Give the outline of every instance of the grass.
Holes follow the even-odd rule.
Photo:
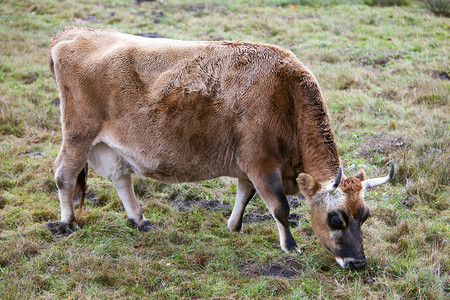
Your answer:
[[[161,1],[137,3],[123,0],[107,1],[6,0],[0,3],[0,299],[119,298],[249,299],[258,298],[387,298],[444,299],[449,297],[449,235],[449,140],[449,22],[444,13],[436,16],[428,6],[445,7],[435,2],[400,1],[403,6],[387,6],[397,1],[217,1]],[[52,35],[70,25],[111,28],[130,33],[155,32],[169,38],[195,40],[245,40],[277,44],[293,51],[315,74],[326,97],[346,174],[351,175],[363,167],[371,177],[386,175],[391,158],[396,160],[397,172],[391,183],[367,192],[365,196],[372,215],[362,228],[368,264],[365,269],[357,272],[341,269],[312,234],[308,205],[301,203],[290,210],[302,216],[291,229],[305,255],[299,256],[280,253],[275,221],[265,219],[244,223],[243,234],[231,234],[225,226],[234,201],[235,185],[233,181],[218,179],[199,183],[170,185],[135,177],[135,189],[146,215],[159,230],[143,234],[128,226],[124,210],[110,182],[91,172],[89,179],[88,199],[79,223],[80,229],[66,238],[55,237],[46,228],[45,223],[59,219],[59,205],[52,173],[52,166],[61,142],[59,107],[55,105],[58,95],[46,61],[48,41]],[[267,211],[261,199],[255,198],[246,211],[262,215]]]

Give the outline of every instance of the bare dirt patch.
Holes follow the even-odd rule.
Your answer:
[[[208,15],[213,14],[221,16],[226,16],[228,13],[226,6],[222,5],[218,3],[194,3],[192,4],[183,4],[179,6],[178,10],[193,14],[196,17],[202,17]]]
[[[246,261],[243,265],[240,272],[241,276],[253,278],[261,276],[269,276],[289,278],[294,277],[298,275],[302,272],[303,268],[299,260],[292,258],[286,258],[288,259],[283,259],[270,263],[258,263],[257,260],[258,259]]]
[[[367,137],[357,150],[357,153],[361,156],[367,159],[372,160],[376,154],[387,155],[397,150],[407,147],[412,143],[412,139],[402,136],[381,135],[379,136],[371,136]]]
[[[190,209],[194,207],[201,207],[209,211],[222,211],[227,214],[231,213],[231,208],[229,204],[213,199],[215,200],[206,201],[200,200],[197,196],[192,199],[188,198],[190,199],[176,200],[169,203],[169,204],[176,207],[181,211],[189,210]]]
[[[37,72],[30,72],[32,73],[25,74],[20,77],[20,80],[25,84],[29,84],[33,83],[38,79],[39,75]]]
[[[437,79],[446,80],[450,80],[450,76],[447,72],[443,71],[436,71],[432,73],[432,76]]]
[[[243,217],[243,223],[254,223],[261,222],[272,219],[272,216],[267,212],[268,213],[263,213],[255,211],[248,211]]]
[[[378,67],[384,67],[391,61],[396,61],[400,60],[403,56],[407,54],[407,52],[403,51],[386,51],[388,52],[380,53],[370,53],[362,55],[359,55],[352,57],[352,60],[359,64],[363,66]]]
[[[418,197],[410,196],[406,196],[402,201],[402,205],[407,208],[412,208],[420,201],[416,198]]]
[[[269,220],[272,220],[272,216],[268,212],[266,213],[262,213],[254,211],[250,211],[244,215],[243,218],[243,223],[257,223]],[[303,217],[303,215],[296,213],[290,213],[288,221],[290,226],[296,226],[298,225],[298,221]]]
[[[299,194],[296,196],[287,196],[287,201],[288,199],[289,206],[291,209],[299,207],[302,203],[306,201],[306,200],[303,195]]]
[[[243,223],[256,223],[265,221],[272,220],[272,215],[268,212],[248,211],[243,217]],[[306,200],[301,196],[286,196],[291,210],[297,208],[301,203]],[[304,216],[298,213],[290,213],[288,221],[290,226],[294,227],[298,225],[299,220]]]

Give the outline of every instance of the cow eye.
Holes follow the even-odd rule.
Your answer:
[[[338,214],[331,214],[329,217],[329,225],[334,229],[341,229],[343,227],[343,223],[340,218]]]

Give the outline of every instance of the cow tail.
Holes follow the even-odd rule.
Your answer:
[[[88,166],[87,162],[84,168],[83,168],[79,174],[77,179],[75,191],[75,195],[80,194],[80,201],[78,209],[79,213],[78,220],[81,216],[81,213],[84,202],[85,197],[87,188],[87,180],[88,170]]]
[[[55,75],[54,68],[54,62],[52,56],[51,58],[51,54],[49,54],[48,61],[49,67],[54,78]]]
[[[50,71],[51,71],[53,78],[55,78],[55,64],[52,55],[52,50],[55,45],[55,42],[52,40],[50,43],[50,45],[48,53],[48,58],[47,56]]]

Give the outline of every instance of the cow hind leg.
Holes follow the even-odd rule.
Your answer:
[[[228,228],[233,232],[240,232],[242,225],[242,219],[244,212],[245,208],[253,197],[255,193],[255,189],[252,183],[241,179],[238,180],[237,188],[236,199],[234,207],[230,217],[228,221]]]
[[[90,154],[89,161],[94,169],[102,175],[111,179],[124,206],[130,223],[137,227],[139,230],[146,231],[154,229],[142,213],[140,205],[137,200],[133,189],[132,180],[131,169],[128,163],[113,149],[103,143],[99,143],[93,147]]]
[[[296,252],[301,253],[290,231],[288,223],[289,211],[289,206],[282,187],[281,176],[277,171],[272,172],[257,176],[252,179],[257,191],[262,198],[276,222],[278,228],[280,240],[280,246],[284,252]]]
[[[60,202],[61,216],[60,222],[51,222],[47,224],[50,231],[57,234],[67,235],[73,232],[76,228],[76,223],[73,206],[73,199],[78,185],[84,194],[85,188],[86,172],[87,150],[81,146],[75,147],[71,147],[66,143],[61,148],[54,165],[54,169],[55,179],[58,190],[58,194]]]

